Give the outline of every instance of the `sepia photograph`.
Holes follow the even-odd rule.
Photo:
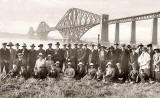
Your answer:
[[[0,0],[0,98],[160,98],[160,0]]]

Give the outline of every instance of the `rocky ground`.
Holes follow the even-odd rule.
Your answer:
[[[122,84],[118,83],[105,83],[94,81],[69,81],[71,82],[65,81],[57,81],[53,79],[40,80],[32,79],[32,78],[27,80],[21,79],[9,79],[5,81],[1,81],[0,84],[0,98],[160,98],[160,83],[156,83],[152,84],[146,83],[133,84],[127,83]]]

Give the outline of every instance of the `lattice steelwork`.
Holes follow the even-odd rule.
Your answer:
[[[146,20],[156,18],[160,18],[160,12],[154,12],[156,13],[152,13],[140,15],[128,17],[117,19],[109,20],[108,24],[122,23],[134,21]]]
[[[57,29],[61,34],[64,39],[67,39],[73,41],[80,40],[81,37],[91,28],[96,25],[100,23],[101,16],[96,14],[85,11],[80,9],[74,8],[70,9],[67,12],[58,23],[59,24],[57,24],[55,29]]]

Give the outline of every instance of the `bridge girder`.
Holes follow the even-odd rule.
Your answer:
[[[100,22],[101,16],[90,12],[85,11],[80,9],[75,8],[69,9],[56,26],[56,29],[59,31],[63,38],[71,40],[73,39],[74,40],[80,40],[80,39],[88,30],[94,26],[99,24]]]

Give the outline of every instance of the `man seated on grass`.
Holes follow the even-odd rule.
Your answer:
[[[20,73],[19,72],[20,77],[25,78],[23,79],[28,79],[30,74],[31,73],[28,73],[25,67],[26,66],[21,66]]]
[[[49,77],[52,78],[57,78],[58,76],[58,71],[57,71],[55,66],[51,66],[51,68],[48,74]]]

